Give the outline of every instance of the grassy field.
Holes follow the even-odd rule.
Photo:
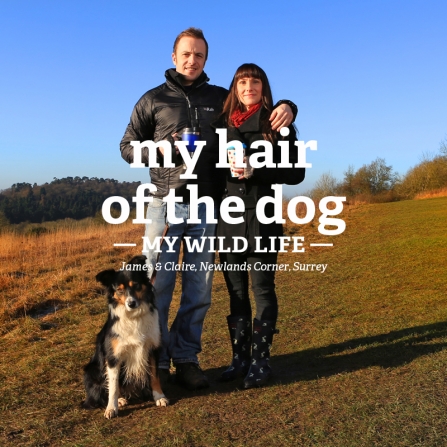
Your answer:
[[[228,312],[228,297],[221,272],[215,275],[212,306],[205,322],[201,363],[211,381],[211,388],[197,392],[188,392],[172,383],[165,391],[171,402],[168,408],[156,408],[153,402],[134,402],[114,420],[104,420],[102,410],[86,411],[78,407],[83,398],[82,367],[92,354],[94,339],[105,319],[105,299],[94,277],[99,270],[118,267],[141,249],[142,226],[129,225],[66,229],[35,237],[4,234],[0,236],[0,353],[0,446],[271,446],[446,446],[447,437],[447,202],[446,197],[351,207],[344,212],[348,228],[342,235],[330,238],[335,247],[308,247],[311,242],[329,242],[317,232],[318,221],[303,228],[289,224],[286,229],[291,234],[305,236],[306,253],[283,253],[279,263],[328,264],[325,272],[286,271],[277,273],[277,288],[280,306],[279,334],[275,337],[271,363],[275,374],[270,386],[257,390],[240,390],[240,383],[221,384],[217,380],[231,356],[225,318]],[[137,242],[137,249],[113,248],[113,242]],[[177,288],[173,307],[179,303]]]

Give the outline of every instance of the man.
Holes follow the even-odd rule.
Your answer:
[[[129,163],[133,163],[133,149],[130,142],[150,140],[156,142],[164,140],[174,143],[174,137],[181,134],[184,128],[200,127],[201,135],[200,140],[207,142],[198,159],[194,172],[198,178],[194,180],[181,179],[180,175],[185,172],[185,165],[181,163],[174,168],[150,168],[151,183],[158,189],[152,193],[153,201],[148,204],[147,218],[153,222],[147,225],[145,235],[150,242],[161,236],[167,224],[170,241],[177,237],[172,248],[163,243],[160,255],[151,249],[142,253],[147,256],[148,269],[151,274],[157,261],[162,269],[157,271],[154,283],[156,302],[159,313],[162,336],[162,349],[159,361],[160,376],[168,379],[171,358],[175,366],[177,382],[189,389],[205,388],[210,384],[199,366],[197,355],[201,350],[201,337],[204,318],[211,302],[212,270],[200,269],[201,263],[214,263],[214,252],[209,249],[209,236],[215,236],[216,223],[209,223],[210,217],[206,218],[206,203],[200,203],[198,207],[199,224],[185,224],[190,215],[189,192],[187,185],[197,184],[198,197],[210,196],[217,205],[222,195],[224,170],[215,168],[218,161],[218,137],[210,125],[220,115],[227,93],[226,89],[208,84],[208,77],[203,71],[208,54],[208,45],[201,29],[189,28],[178,35],[174,43],[172,58],[175,68],[165,71],[166,82],[144,94],[135,106],[120,146],[122,157]],[[202,245],[204,236],[206,241],[201,251],[183,250],[183,263],[187,267],[194,263],[197,269],[182,271],[182,292],[180,306],[172,326],[168,331],[168,314],[176,279],[176,271],[171,267],[178,262],[182,239],[189,236],[192,244],[195,239]],[[271,119],[273,128],[278,130],[292,121],[292,113],[289,105],[295,107],[293,103],[287,102],[274,110]],[[175,189],[175,196],[183,198],[183,202],[175,204],[175,218],[184,218],[181,223],[168,222],[166,206],[162,199],[169,194],[171,189]],[[143,151],[142,162],[148,165],[148,153]],[[158,158],[162,167],[163,151],[159,149]],[[216,208],[212,216],[216,217]]]

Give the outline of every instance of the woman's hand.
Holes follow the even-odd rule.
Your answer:
[[[233,172],[236,174],[237,174],[239,180],[241,180],[245,179],[244,174],[244,168],[233,168]]]
[[[243,168],[235,167],[233,163],[231,168],[232,176],[236,177],[240,180],[248,179],[253,176],[253,173],[254,169],[250,164],[249,158],[246,156],[244,156],[243,160],[246,165],[247,166]]]
[[[282,104],[273,110],[273,111],[269,119],[271,122],[272,131],[273,130],[279,131],[282,127],[286,127],[290,125],[293,121],[293,114],[292,110],[288,104]]]

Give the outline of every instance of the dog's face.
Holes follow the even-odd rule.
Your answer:
[[[146,256],[136,256],[129,261],[123,270],[116,271],[111,269],[100,272],[96,276],[96,280],[107,287],[109,304],[114,308],[118,306],[124,306],[128,312],[132,312],[140,308],[143,303],[149,305],[153,303],[153,294],[152,287],[148,279],[145,260]]]

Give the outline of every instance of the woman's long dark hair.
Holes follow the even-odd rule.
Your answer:
[[[242,111],[244,110],[244,106],[240,101],[237,92],[237,83],[240,78],[251,78],[260,79],[262,83],[262,93],[261,98],[262,106],[265,110],[261,114],[261,129],[264,139],[271,141],[273,143],[275,140],[275,136],[271,128],[269,117],[273,109],[273,100],[270,85],[266,74],[262,68],[252,63],[247,63],[242,65],[237,69],[229,88],[229,93],[223,107],[222,115],[224,115],[226,121],[229,126],[233,126],[230,119],[233,112],[238,109]]]

